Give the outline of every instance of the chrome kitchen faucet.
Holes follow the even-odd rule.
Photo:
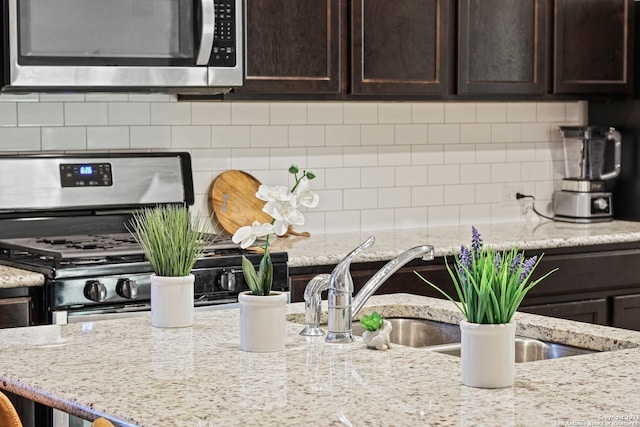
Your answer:
[[[399,269],[415,258],[422,256],[423,261],[430,261],[434,259],[434,247],[430,245],[422,245],[409,249],[390,261],[371,277],[355,297],[352,296],[354,290],[353,281],[350,271],[350,266],[353,259],[358,253],[372,245],[376,239],[372,236],[350,253],[336,266],[327,280],[327,275],[319,275],[312,279],[305,290],[306,312],[307,325],[300,334],[313,336],[322,335],[323,331],[319,328],[321,299],[320,294],[323,290],[328,288],[328,333],[325,341],[331,343],[347,343],[355,341],[352,334],[352,320],[372,295]]]

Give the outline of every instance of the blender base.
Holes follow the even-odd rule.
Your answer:
[[[605,222],[613,220],[612,203],[612,193],[608,192],[586,192],[556,191],[553,195],[553,204],[554,220],[578,223]]]

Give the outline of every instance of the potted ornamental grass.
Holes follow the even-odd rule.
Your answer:
[[[185,205],[167,205],[151,208],[145,208],[134,212],[128,228],[135,239],[140,245],[154,272],[151,276],[151,299],[152,327],[184,327],[193,325],[194,276],[191,272],[197,260],[214,239],[209,232],[209,223],[203,218],[193,218]]]
[[[527,258],[515,247],[509,250],[498,251],[489,246],[484,245],[480,234],[476,228],[472,227],[471,247],[462,246],[456,255],[453,267],[446,263],[447,270],[452,280],[456,292],[457,300],[416,272],[419,277],[453,303],[466,319],[460,322],[462,353],[462,383],[474,387],[493,388],[513,386],[514,378],[515,350],[515,324],[512,320],[514,314],[529,291],[557,269],[553,269],[535,280],[531,276],[544,255]]]
[[[286,312],[287,294],[272,291],[273,269],[270,254],[270,245],[272,236],[285,236],[292,225],[302,225],[306,222],[299,208],[315,208],[319,202],[319,196],[310,190],[310,181],[316,177],[311,171],[300,171],[296,165],[292,165],[288,170],[295,180],[292,187],[260,185],[256,194],[257,198],[265,202],[262,210],[273,218],[270,222],[262,224],[256,221],[249,225],[238,228],[232,237],[232,241],[240,244],[241,248],[256,247],[264,253],[257,270],[249,259],[243,256],[242,261],[243,276],[250,290],[239,294],[240,318],[240,350],[255,352],[270,352],[283,350],[286,320]],[[263,242],[256,245],[257,240]]]

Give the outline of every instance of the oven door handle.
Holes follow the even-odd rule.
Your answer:
[[[213,48],[215,27],[215,11],[214,0],[200,0],[202,23],[201,21],[200,45],[196,61],[196,65],[208,65]]]

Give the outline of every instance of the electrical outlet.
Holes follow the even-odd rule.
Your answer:
[[[503,203],[508,204],[514,204],[518,202],[516,195],[518,193],[523,193],[523,185],[506,185],[503,189]]]

